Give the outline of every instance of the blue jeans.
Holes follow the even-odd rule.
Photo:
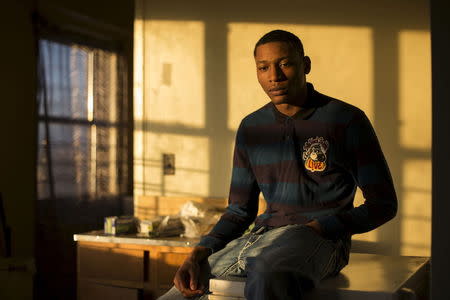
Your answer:
[[[209,278],[227,276],[246,276],[245,296],[247,300],[284,299],[300,299],[305,289],[311,288],[327,277],[336,275],[348,262],[350,247],[350,239],[334,241],[325,239],[317,234],[309,226],[294,224],[268,230],[263,227],[232,241],[223,249],[211,255],[208,260],[202,268],[202,283],[207,287]],[[185,299],[175,286],[157,300],[180,300]],[[191,299],[206,300],[207,294]]]

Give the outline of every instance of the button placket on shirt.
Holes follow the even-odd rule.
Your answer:
[[[292,118],[287,116],[284,122],[284,140],[287,141],[292,140],[294,132],[294,123]]]

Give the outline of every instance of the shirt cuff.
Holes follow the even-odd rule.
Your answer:
[[[344,235],[348,233],[343,223],[341,222],[337,216],[333,215],[334,216],[323,216],[316,219],[319,223],[321,225],[321,229],[323,234],[325,238],[333,240],[336,240],[343,237]]]
[[[214,253],[218,251],[223,248],[223,242],[220,240],[214,237],[210,236],[204,236],[196,246],[202,246],[211,249],[212,253]]]

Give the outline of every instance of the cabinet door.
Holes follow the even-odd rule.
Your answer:
[[[161,251],[158,255],[159,259],[157,260],[156,267],[154,271],[157,275],[156,280],[156,292],[158,296],[162,295],[165,292],[170,289],[173,285],[173,279],[175,274],[179,267],[184,261],[187,257],[189,253],[169,252]]]
[[[96,300],[100,299],[117,300],[142,300],[142,290],[129,288],[118,287],[99,284],[97,283],[81,280],[77,283],[79,284],[78,291],[78,300]]]
[[[78,275],[82,278],[124,281],[138,283],[142,284],[145,276],[144,259],[146,253],[142,250],[123,249],[106,247],[78,246],[78,260],[79,264]]]

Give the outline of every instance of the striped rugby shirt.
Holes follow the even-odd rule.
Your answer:
[[[292,117],[279,113],[272,101],[243,119],[237,132],[234,154],[232,175],[228,205],[225,212],[209,234],[203,237],[198,245],[210,248],[215,252],[221,249],[230,241],[242,235],[251,223],[255,221],[256,226],[271,226],[276,227],[292,224],[303,224],[315,218],[320,223],[325,237],[334,240],[342,238],[349,239],[351,234],[367,232],[394,218],[397,210],[397,200],[391,176],[375,132],[363,111],[347,103],[324,95],[314,90],[313,84],[308,83],[308,105]],[[357,185],[361,188],[366,202],[355,208],[353,203]],[[258,207],[258,196],[261,191],[267,204],[265,212],[256,218]]]

